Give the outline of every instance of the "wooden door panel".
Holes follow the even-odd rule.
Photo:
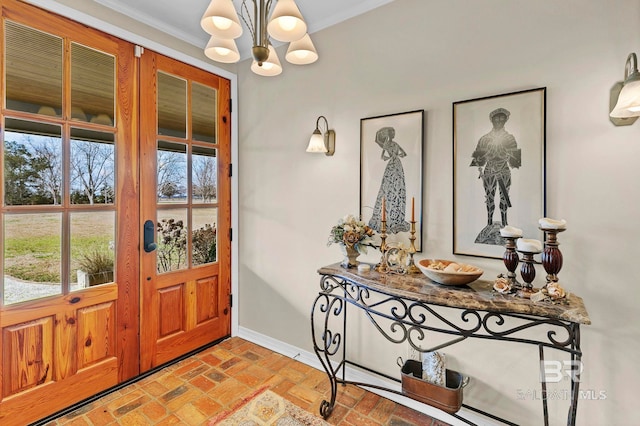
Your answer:
[[[230,243],[227,237],[230,226],[230,136],[229,81],[193,67],[147,50],[140,59],[141,89],[140,121],[141,163],[143,172],[141,176],[141,219],[154,221],[157,225],[159,219],[168,217],[185,223],[187,260],[176,270],[166,271],[166,262],[158,269],[157,252],[141,252],[141,280],[142,284],[141,319],[141,370],[145,371],[230,334]],[[185,159],[187,173],[184,196],[169,203],[157,193],[157,160],[159,145],[161,154],[179,148],[180,156]],[[189,175],[194,159],[203,152],[214,153],[209,156],[217,161],[216,177],[217,191],[214,201],[206,201],[192,197],[193,175]],[[189,261],[193,249],[191,237],[196,228],[195,212],[209,212],[205,214],[205,220],[214,222],[217,232],[217,258],[201,262]],[[215,118],[216,135],[207,142],[192,136],[193,118],[197,113],[198,124],[207,119],[206,109],[193,111],[193,91],[201,93],[203,88],[215,94],[216,103],[210,118]],[[168,103],[159,103],[158,99],[172,99],[186,95],[186,102],[181,98],[172,103],[188,106],[184,108],[174,108]],[[178,87],[187,89],[161,94],[162,86],[169,90]],[[171,123],[179,123],[174,132],[167,130]],[[157,251],[161,249],[162,241],[158,241]],[[186,120],[179,116],[186,113]],[[186,135],[183,124],[186,121]]]
[[[115,342],[116,344],[115,306],[115,302],[108,302],[78,310],[77,320],[78,328],[77,349],[79,370],[85,368],[95,363],[115,356],[116,351]]]
[[[180,284],[158,290],[158,310],[157,314],[159,318],[159,329],[158,338],[162,339],[181,331],[185,331],[184,310],[184,282]]]
[[[2,339],[3,352],[2,367],[2,402],[0,406],[0,424],[21,424],[36,420],[92,395],[101,389],[106,389],[118,383],[118,361],[115,355],[115,300],[118,288],[114,284],[90,289],[85,293],[76,293],[48,301],[50,305],[42,318],[32,319],[37,309],[28,310],[29,315],[17,307],[13,307],[3,316]],[[25,316],[31,317],[28,321],[20,322]]]
[[[3,367],[3,395],[8,397],[48,382],[52,381],[53,351],[54,317],[46,317],[37,320],[4,328]]]
[[[49,381],[24,392],[3,399],[0,409],[0,423],[4,426],[21,426],[51,414],[73,403],[94,395],[98,389],[107,389],[117,384],[118,364],[116,358],[111,358],[90,367],[60,381]]]
[[[201,324],[212,319],[218,318],[219,314],[217,295],[219,294],[218,277],[216,276],[196,280],[196,314],[197,324]]]
[[[156,314],[152,315],[151,311],[145,309],[147,315],[157,318],[158,333],[153,348],[157,355],[154,361],[155,365],[159,365],[182,355],[187,351],[195,349],[221,337],[221,328],[224,333],[228,319],[229,309],[225,306],[228,302],[222,298],[228,293],[221,290],[218,284],[218,277],[214,276],[163,287],[156,290],[155,302],[151,302],[150,306],[157,308]]]
[[[73,311],[68,309],[56,315],[56,326],[54,329],[57,354],[56,361],[53,365],[54,376],[58,380],[62,380],[75,374],[78,369],[78,364],[76,355],[77,341],[77,322]]]

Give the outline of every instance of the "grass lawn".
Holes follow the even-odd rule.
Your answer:
[[[6,215],[4,223],[5,233],[4,256],[5,261],[4,270],[5,274],[26,281],[60,283],[62,217],[58,212],[49,214],[18,214]],[[110,242],[114,241],[114,212],[93,212],[91,213],[73,213],[71,217],[71,281],[74,282],[79,259],[81,255],[95,249],[108,250]]]
[[[57,283],[61,283],[61,251],[62,217],[60,213],[8,214],[4,216],[4,274],[26,281]],[[70,282],[76,282],[76,272],[81,255],[97,250],[108,251],[115,238],[115,211],[71,213],[70,224],[71,231],[70,242],[71,259],[70,270]],[[217,224],[217,207],[205,207],[192,209],[194,230],[201,228],[208,224]],[[187,209],[158,210],[158,219],[169,218],[186,221]]]

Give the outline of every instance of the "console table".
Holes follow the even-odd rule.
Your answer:
[[[472,338],[520,343],[537,347],[542,370],[546,348],[570,353],[571,365],[575,370],[571,376],[570,402],[567,425],[575,425],[579,390],[579,370],[582,353],[580,347],[580,324],[591,324],[588,314],[581,298],[571,293],[562,303],[535,302],[509,295],[502,295],[492,290],[492,282],[480,280],[461,287],[444,286],[433,282],[422,274],[403,275],[378,273],[374,270],[360,273],[355,269],[345,269],[338,263],[319,268],[320,280],[320,291],[313,304],[311,315],[311,325],[314,350],[329,378],[331,390],[331,398],[322,402],[319,413],[326,419],[331,415],[336,401],[338,384],[351,384],[403,394],[399,391],[372,384],[346,380],[346,366],[352,365],[394,381],[400,380],[348,359],[346,355],[347,337],[347,306],[364,313],[374,327],[389,341],[396,344],[407,342],[418,351],[431,351]],[[449,342],[427,350],[422,346],[428,331],[456,336]],[[545,425],[549,424],[545,375],[541,374],[541,398]],[[509,425],[516,424],[464,403],[463,407]],[[452,415],[467,424],[475,424],[458,414]]]

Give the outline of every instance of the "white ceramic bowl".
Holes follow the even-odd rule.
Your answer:
[[[423,259],[418,262],[419,269],[431,280],[441,284],[456,286],[464,285],[472,282],[476,280],[483,274],[483,270],[477,267],[470,265],[447,260],[435,259]]]

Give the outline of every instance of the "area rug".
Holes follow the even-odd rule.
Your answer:
[[[264,388],[259,390],[239,403],[234,409],[222,413],[210,420],[209,426],[219,425],[222,426],[256,426],[260,425],[289,426],[324,426],[329,424],[322,419],[300,408],[267,388]]]

